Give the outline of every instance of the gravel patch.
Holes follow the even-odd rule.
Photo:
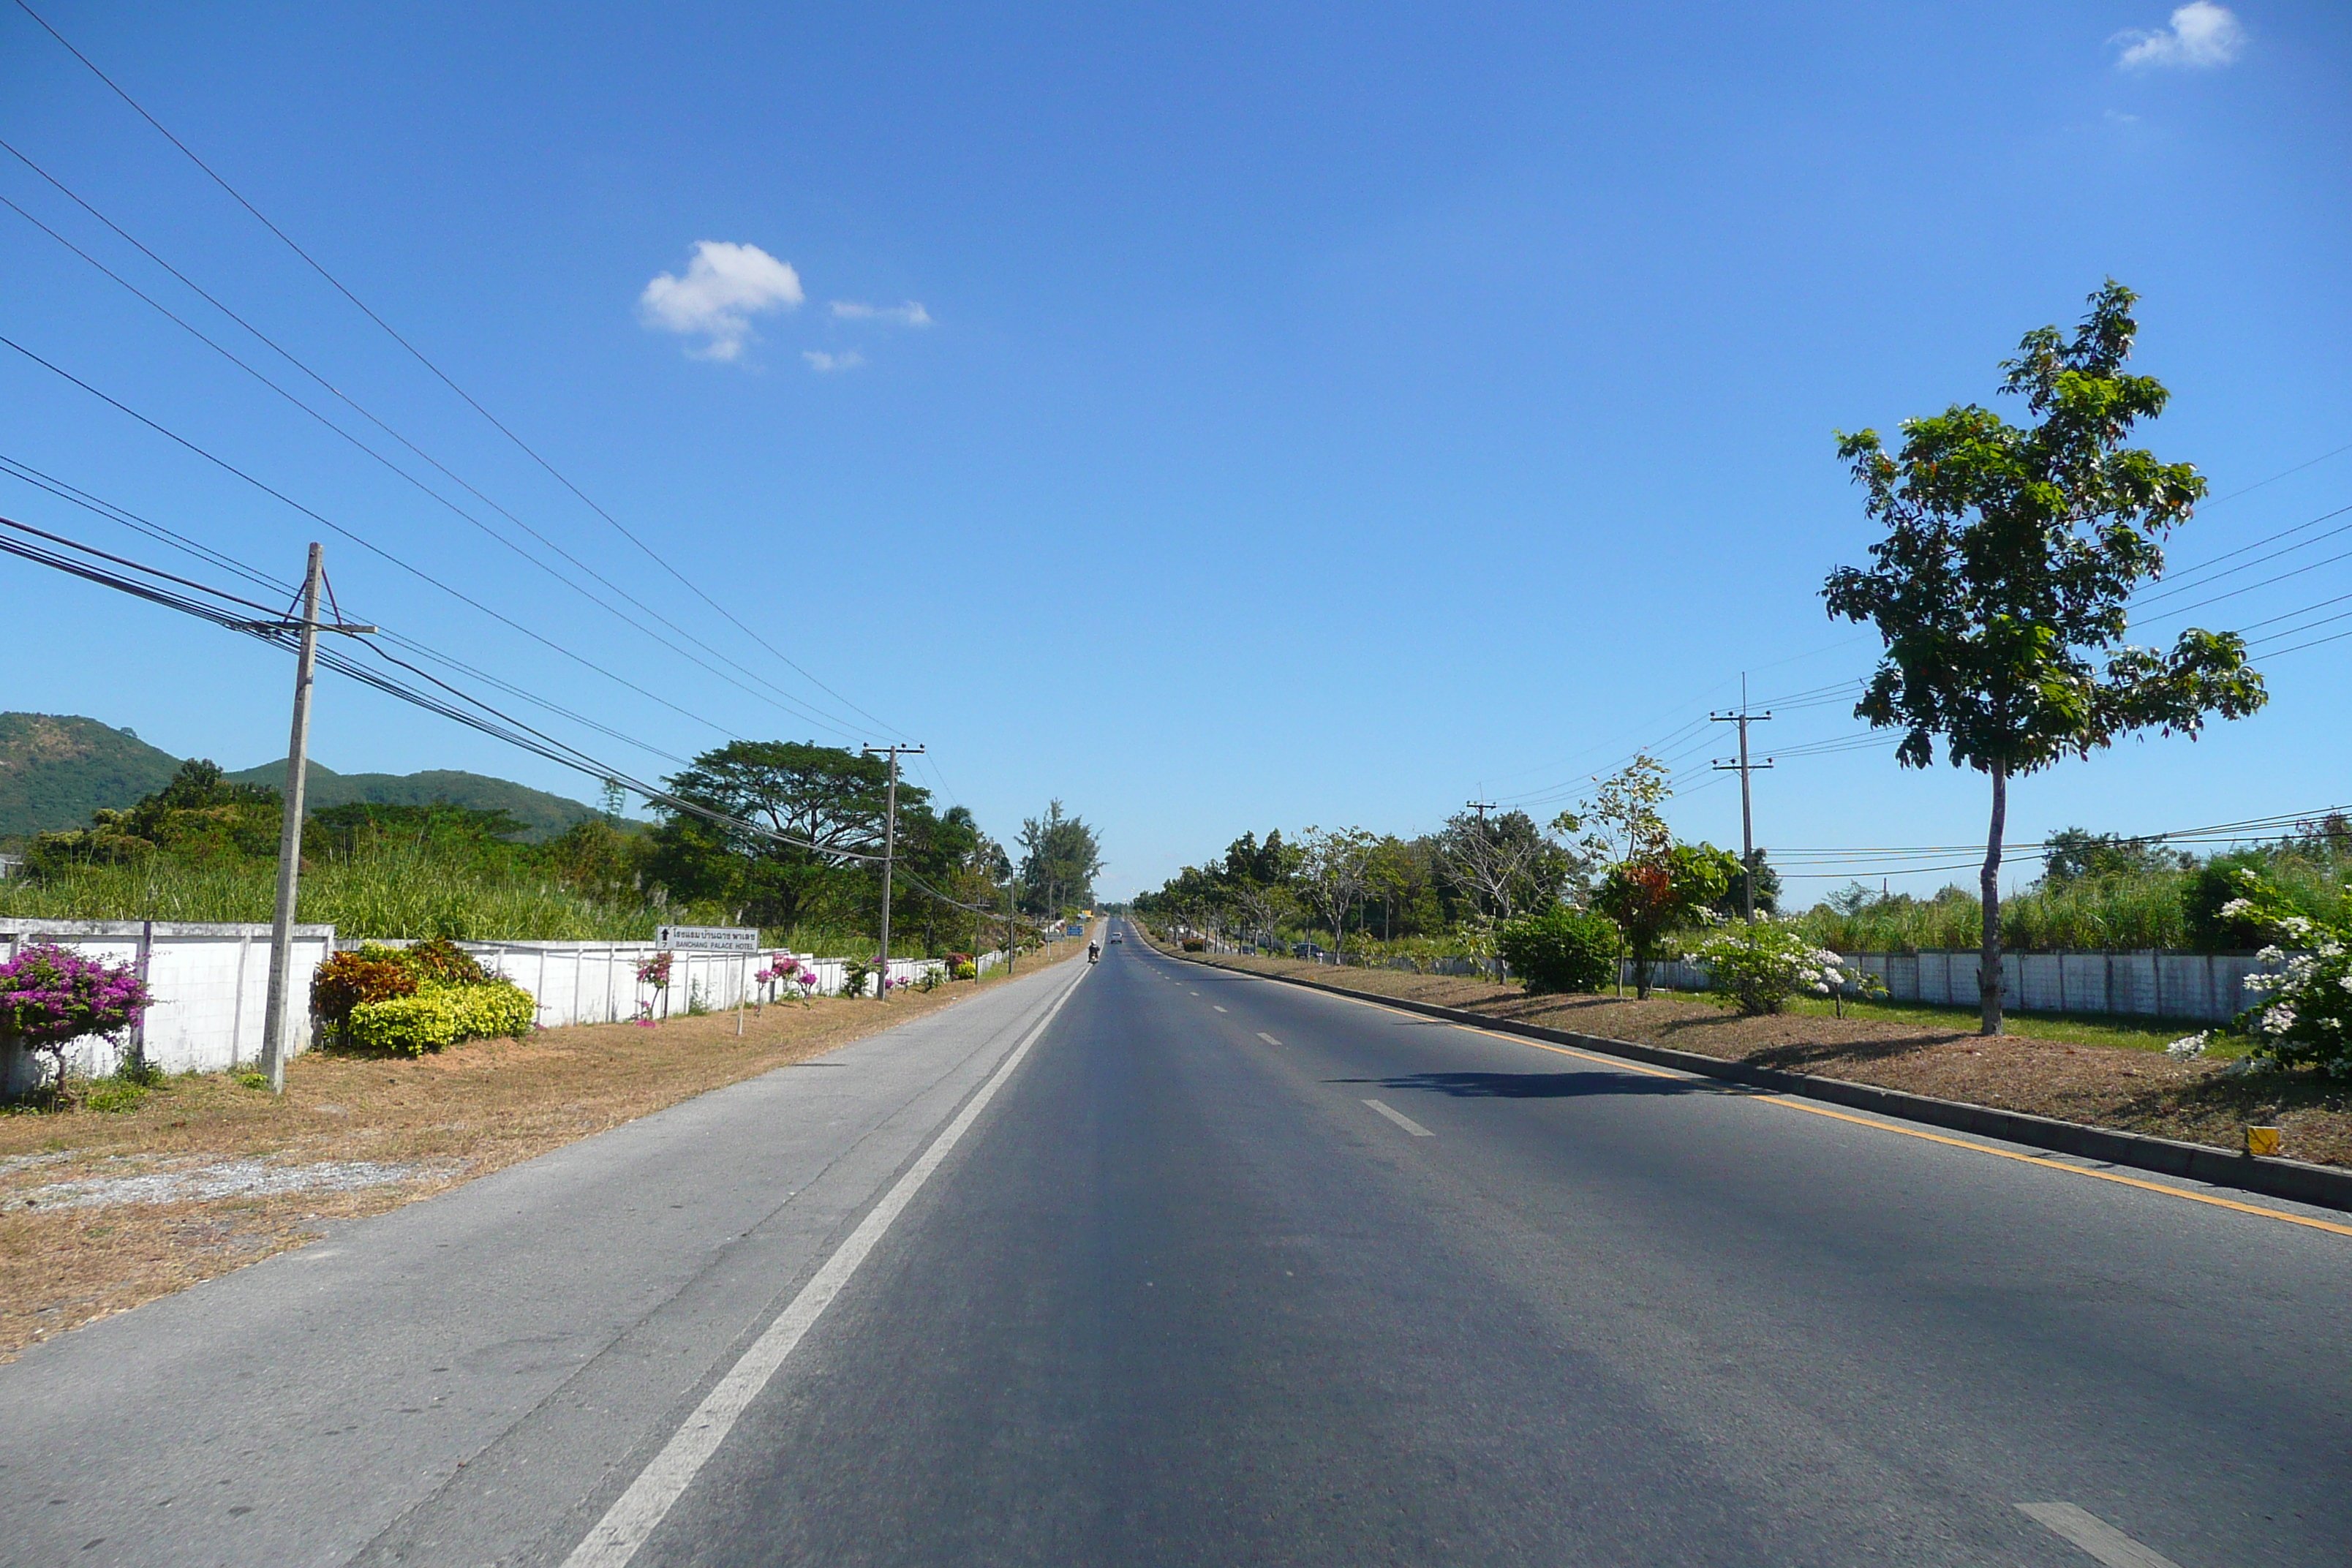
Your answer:
[[[0,1205],[0,1212],[30,1208],[80,1209],[123,1205],[147,1205],[322,1192],[341,1193],[453,1174],[457,1166],[333,1160],[298,1166],[236,1160],[49,1184],[15,1194]]]

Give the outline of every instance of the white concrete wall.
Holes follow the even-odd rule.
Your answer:
[[[13,959],[23,947],[47,941],[107,963],[137,963],[144,943],[148,984],[156,1001],[143,1020],[147,1059],[167,1071],[221,1071],[258,1062],[268,975],[270,928],[265,925],[34,920],[0,916],[0,958]],[[630,1020],[648,1000],[661,1012],[662,997],[635,981],[636,965],[661,950],[650,943],[573,942],[466,943],[458,945],[534,995],[540,1026]],[[675,951],[667,1012],[684,1015],[697,988],[713,1013],[761,999],[750,976],[782,956],[797,956],[818,972],[820,994],[841,994],[847,963],[766,950],[755,955],[727,955]],[[333,951],[357,949],[362,942],[338,939],[331,925],[295,927],[294,965],[289,986],[288,1054],[308,1050],[314,1043],[308,999],[317,966]],[[112,1072],[121,1060],[125,1041],[96,1036],[75,1042],[68,1053],[69,1069],[92,1078]],[[39,1062],[12,1047],[0,1061],[0,1093],[20,1093],[38,1083]],[[947,967],[939,960],[892,960],[890,977],[909,984]],[[1003,953],[989,952],[977,959],[982,974],[1003,966]]]
[[[2003,1005],[2032,1011],[2149,1016],[2220,1023],[2234,1018],[2252,1000],[2242,981],[2261,966],[2252,954],[2143,951],[2002,954]],[[1972,951],[1932,951],[1915,953],[1861,953],[1847,957],[1883,980],[1892,998],[1971,1006],[1978,1005],[1979,954]]]
[[[0,916],[0,958],[13,960],[25,947],[47,942],[110,963],[137,962],[146,938],[148,986],[156,1002],[144,1019],[146,1056],[165,1069],[217,1071],[257,1061],[260,1055],[269,964],[270,929],[268,925],[33,920]],[[289,1054],[309,1048],[312,1039],[307,1000],[313,974],[335,943],[332,926],[296,926],[288,1044]],[[111,1072],[121,1059],[121,1041],[87,1037],[68,1048],[72,1069],[92,1076]],[[29,1064],[13,1056],[0,1066],[9,1093],[25,1089]]]

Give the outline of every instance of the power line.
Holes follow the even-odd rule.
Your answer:
[[[548,648],[680,715],[736,740],[743,738],[721,724],[696,714],[534,631],[374,544],[372,541],[296,500],[231,463],[142,414],[5,336],[0,334],[0,344],[15,351],[170,440],[373,554]]]
[[[308,266],[419,363],[536,464],[676,580],[773,656],[854,712],[888,731],[896,729],[842,695],[782,652],[682,574],[667,558],[648,545],[484,406],[263,213],[70,42],[25,0],[16,0],[17,5],[94,76]]]
[[[448,695],[441,698],[367,667],[338,649],[320,648],[317,662],[367,686],[603,782],[615,782],[658,807],[838,860],[881,863],[887,857],[808,840],[721,811],[647,784],[527,724],[371,644],[375,656]],[[10,554],[290,650],[296,626],[275,609],[1,516],[0,526],[89,557],[89,561],[0,534],[0,553]],[[909,883],[927,897],[992,919],[995,912],[947,896],[912,874],[903,873]],[[237,615],[236,609],[257,610],[258,617]],[[135,573],[155,581],[144,582],[125,573]]]
[[[413,452],[548,549],[672,631],[775,691],[782,703],[681,648],[551,567],[360,439],[5,195],[0,202],[130,293],[346,442],[530,563],[656,643],[796,719],[814,723],[848,740],[854,732],[793,698],[635,597],[482,492],[320,376],[311,369],[193,283],[189,286],[265,344]],[[1,142],[0,145],[45,175],[22,154]],[[158,263],[187,283],[185,277],[156,257]]]

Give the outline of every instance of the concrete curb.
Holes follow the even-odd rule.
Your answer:
[[[1239,968],[1199,956],[1160,949],[1170,956],[1257,979],[1309,988],[1503,1033],[1513,1034],[1951,1130],[2335,1209],[2352,1211],[2352,1171],[2282,1158],[2243,1155],[2208,1146],[1946,1100],[1844,1080],[1766,1068],[1685,1051],[1586,1035],[1317,981]]]

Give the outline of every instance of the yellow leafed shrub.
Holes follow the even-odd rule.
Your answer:
[[[352,1009],[347,1037],[351,1044],[361,1048],[416,1056],[469,1039],[528,1034],[535,1020],[536,1004],[529,993],[509,982],[499,981],[482,984],[423,986],[414,994],[362,1003]]]

